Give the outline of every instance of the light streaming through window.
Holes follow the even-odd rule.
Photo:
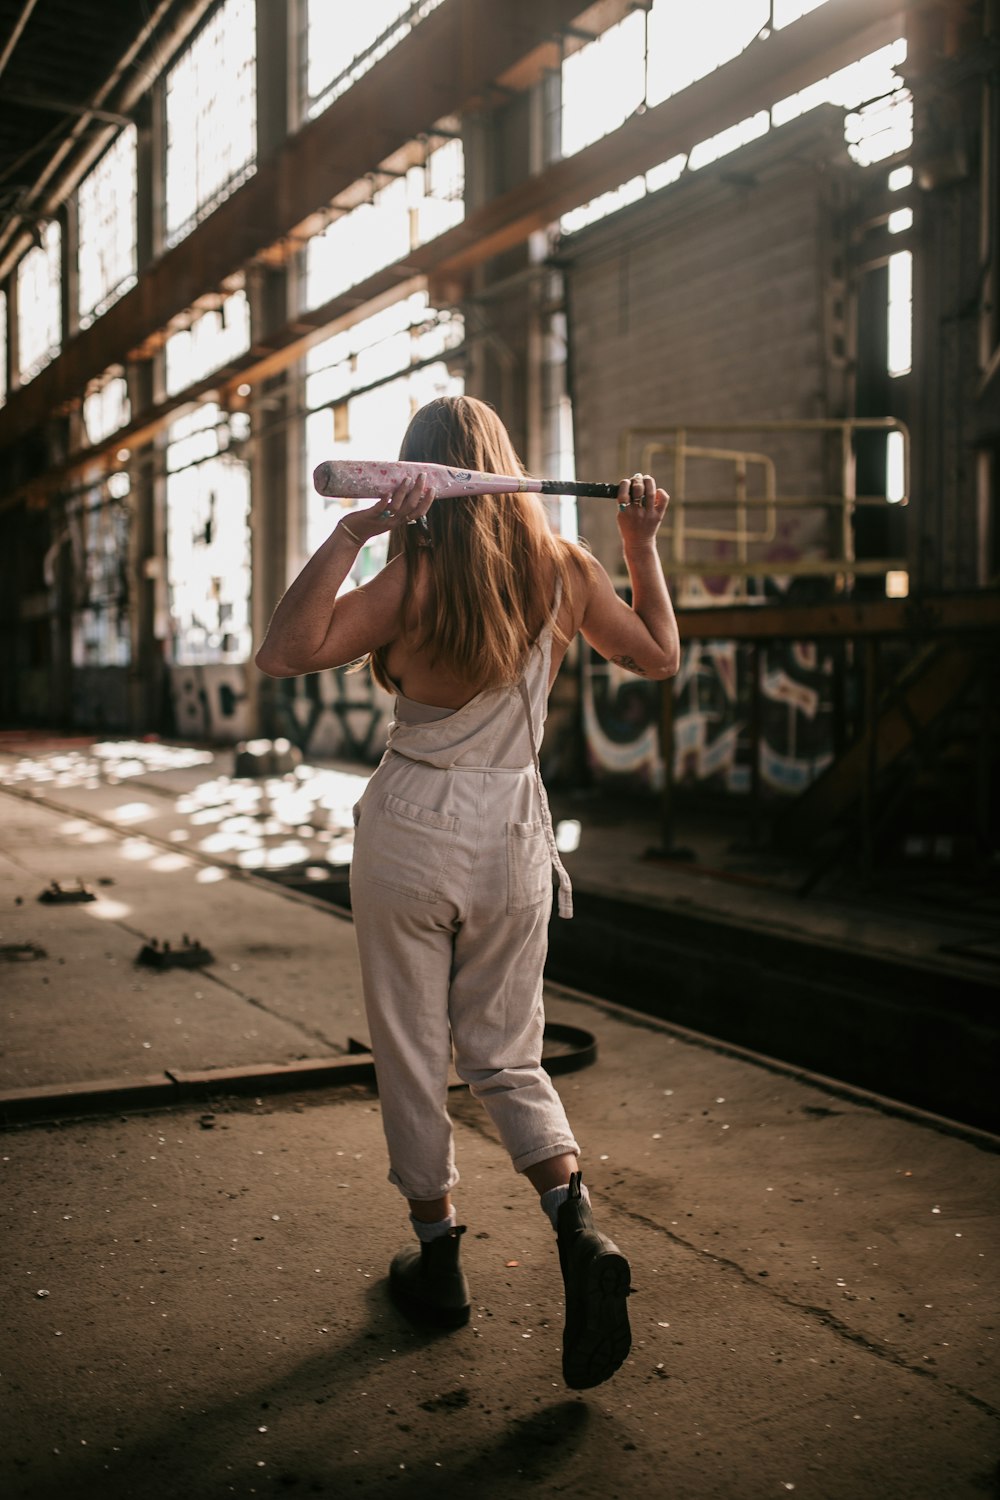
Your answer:
[[[906,497],[905,450],[903,433],[896,431],[888,433],[886,443],[886,500],[896,505]]]
[[[243,662],[250,654],[250,484],[247,464],[223,450],[229,431],[217,405],[206,402],[170,426],[167,453],[167,573],[171,660],[178,665]]]
[[[317,495],[311,486],[311,473],[321,461],[333,458],[375,458],[394,455],[413,411],[436,396],[462,394],[465,382],[449,370],[446,355],[461,343],[464,330],[460,316],[431,307],[424,291],[400,301],[315,346],[306,357],[306,405],[311,409],[306,421],[306,470],[308,489],[304,546],[308,553],[315,551],[344,512],[338,500]],[[363,550],[354,574],[359,581],[382,565],[385,547],[374,543]]]
[[[888,368],[890,376],[899,376],[909,373],[912,361],[912,252],[902,251],[890,256],[888,264]]]
[[[695,146],[688,156],[688,170],[698,170],[766,134],[770,128],[769,112],[761,111]]]
[[[646,89],[644,68],[645,14],[637,8],[589,44],[567,57],[563,63],[562,156],[570,156],[619,127],[642,104]]]
[[[901,39],[870,54],[776,103],[771,112],[773,125],[780,126],[826,103],[850,110],[856,109],[866,101],[890,95],[903,88],[903,81],[894,68],[905,60],[907,51],[906,40]]]
[[[424,163],[411,166],[406,173],[372,192],[371,199],[334,219],[325,230],[309,239],[305,254],[305,307],[316,308],[394,261],[404,260],[412,250],[462,221],[464,214],[464,155],[461,140],[448,140],[429,153]]]
[[[414,27],[437,7],[441,0],[368,0],[364,4],[332,3],[328,0],[308,0],[306,47],[306,114],[313,119],[344,93],[411,32]]]
[[[105,379],[101,385],[88,393],[83,400],[83,420],[88,441],[93,444],[99,443],[129,422],[131,413],[126,381],[120,373]]]
[[[224,300],[219,309],[203,313],[188,328],[170,336],[165,345],[166,386],[169,395],[174,395],[244,353],[250,347],[250,318],[248,301],[244,291],[237,291]]]
[[[742,53],[769,23],[770,0],[703,0],[696,6],[678,6],[674,0],[657,0],[649,14],[649,72],[647,104],[652,107],[675,95]]]
[[[61,341],[61,236],[59,223],[52,221],[41,232],[41,243],[29,250],[19,263],[17,270],[17,296],[19,373],[22,384],[29,381],[58,354]]]
[[[901,89],[864,105],[855,113],[849,114],[845,121],[845,135],[849,154],[860,166],[868,166],[907,150],[912,143],[913,129],[913,103],[909,90]]]
[[[255,171],[256,139],[255,0],[228,0],[166,77],[167,148],[166,153],[166,230],[168,246],[176,243]]]
[[[736,124],[681,154],[564,215],[561,230],[570,234],[677,179],[687,170],[697,170],[822,104],[830,103],[847,110],[844,134],[850,156],[862,166],[907,151],[912,140],[912,99],[895,67],[906,57],[906,42],[902,38]],[[757,0],[715,0],[679,16],[676,5],[656,3],[648,14],[648,107],[661,102],[741,53],[758,36],[769,20],[769,5]],[[623,111],[621,101],[594,87],[600,38],[564,61],[562,78],[564,154],[570,154],[621,125],[631,109]],[[628,31],[619,31],[618,48],[628,39],[630,75],[641,76],[643,41],[634,28],[642,13],[632,12]],[[818,5],[794,2],[780,9],[775,1],[775,25],[788,25]]]
[[[123,130],[95,168],[83,180],[78,193],[79,239],[78,260],[79,274],[78,307],[80,326],[86,328],[136,282],[136,224],[137,138],[135,125],[130,125]]]

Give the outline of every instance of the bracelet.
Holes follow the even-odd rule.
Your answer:
[[[354,542],[356,546],[360,547],[364,545],[364,539],[360,538],[347,526],[346,522],[342,520],[339,524],[337,529],[343,532]]]

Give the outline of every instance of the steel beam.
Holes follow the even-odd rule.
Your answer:
[[[804,640],[874,636],[921,637],[951,633],[994,632],[1000,629],[1000,590],[916,596],[907,599],[860,602],[836,601],[814,605],[720,606],[678,610],[677,619],[683,642],[719,639],[742,641]]]

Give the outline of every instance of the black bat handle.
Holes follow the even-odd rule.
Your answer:
[[[617,498],[619,486],[615,483],[608,483],[549,480],[542,480],[541,485],[541,493],[607,498]]]

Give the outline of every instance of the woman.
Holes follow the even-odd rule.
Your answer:
[[[397,1304],[442,1326],[459,1326],[469,1318],[469,1291],[459,1260],[460,1235],[450,1193],[458,1179],[446,1096],[450,1061],[489,1112],[515,1167],[532,1182],[555,1229],[567,1297],[562,1369],[568,1385],[582,1389],[609,1379],[629,1352],[629,1262],[594,1225],[575,1141],[558,1095],[542,1066],[542,982],[554,868],[559,875],[561,915],[571,915],[569,881],[556,850],[537,760],[548,694],[569,643],[578,630],[601,655],[646,678],[670,678],[679,666],[679,635],[654,541],[668,501],[649,476],[636,475],[619,486],[618,524],[634,593],[631,608],[618,597],[604,568],[586,551],[553,535],[538,496],[523,494],[436,499],[424,476],[338,525],[282,598],[255,661],[272,676],[298,675],[366,658],[377,681],[396,696],[386,753],[358,805],[350,889],[392,1181],[407,1198],[417,1241],[392,1260],[389,1288]],[[402,443],[401,459],[500,473],[523,472],[506,430],[491,407],[469,396],[434,400],[415,414]],[[390,534],[387,565],[366,585],[337,597],[361,545],[386,531]]]

